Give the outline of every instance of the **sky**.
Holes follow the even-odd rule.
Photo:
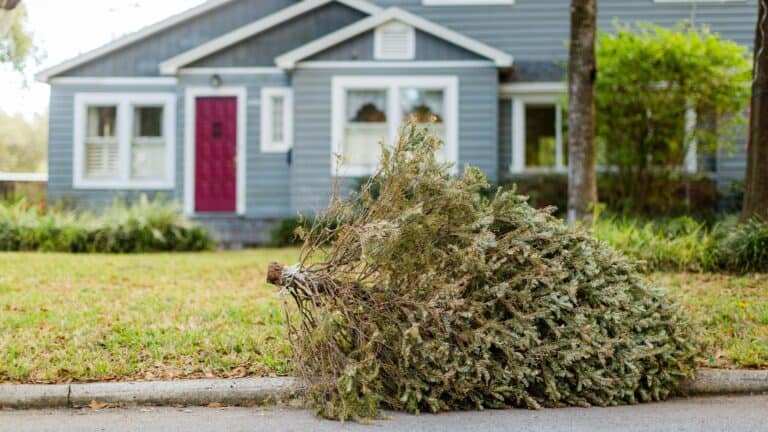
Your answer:
[[[55,65],[132,32],[200,4],[204,0],[21,0],[26,4],[28,13],[27,27],[33,34],[34,42],[40,51],[42,59],[39,65],[32,61],[23,75],[6,65],[0,66],[0,111],[10,114],[21,114],[30,119],[35,113],[46,113],[48,108],[49,89],[47,84],[39,83],[34,80],[35,73],[49,66]]]

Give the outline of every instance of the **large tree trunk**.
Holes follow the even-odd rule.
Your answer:
[[[580,221],[590,222],[592,218],[591,206],[597,202],[597,192],[595,164],[595,82],[597,71],[595,52],[597,0],[571,0],[571,29],[569,75],[569,101],[568,134],[569,156],[568,218],[569,224],[573,225]]]
[[[758,20],[755,35],[754,69],[750,115],[750,123],[745,191],[742,219],[758,216],[768,220],[768,0],[760,0],[758,7]]]

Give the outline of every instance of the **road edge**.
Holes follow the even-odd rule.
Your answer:
[[[287,402],[302,395],[303,391],[299,379],[290,377],[272,378],[211,379],[201,380],[142,382],[108,382],[79,384],[27,385],[0,384],[0,408],[24,409],[89,407],[94,402],[99,406],[126,406],[136,405],[159,406],[205,406],[216,404],[231,406],[260,406]],[[703,395],[752,394],[768,393],[768,370],[713,370],[698,370],[696,379],[682,383],[682,388],[685,394],[690,396]]]

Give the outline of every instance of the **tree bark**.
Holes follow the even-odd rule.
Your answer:
[[[11,10],[15,8],[21,1],[22,0],[0,0],[0,9]]]
[[[747,154],[747,168],[745,184],[745,193],[741,219],[745,220],[755,216],[768,220],[768,0],[758,0],[758,19],[755,32],[754,67],[750,113],[750,124]]]
[[[571,0],[571,28],[569,74],[569,106],[568,129],[569,160],[568,219],[570,226],[580,222],[590,223],[592,217],[592,207],[597,201],[597,192],[595,160],[595,83],[597,72],[595,49],[596,30],[597,0]]]

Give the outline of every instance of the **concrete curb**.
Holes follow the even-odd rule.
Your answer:
[[[282,402],[300,396],[304,392],[297,378],[247,378],[227,380],[196,380],[182,381],[74,384],[54,385],[0,385],[0,407],[23,409],[34,408],[86,407],[93,401],[103,404],[115,405],[186,406],[205,406],[216,402],[224,405],[251,406]],[[761,393],[768,393],[768,370],[700,370],[695,380],[684,383],[683,388],[688,395],[703,395]]]
[[[161,382],[117,382],[61,385],[0,385],[0,407],[24,409],[31,408],[47,408],[84,407],[95,401],[102,404],[116,405],[185,406],[204,406],[214,403],[229,405],[248,406],[261,405],[286,401],[299,395],[303,392],[296,378],[256,378],[252,379],[167,381]]]
[[[764,393],[768,392],[768,370],[725,370],[707,369],[697,371],[695,380],[684,383],[684,390],[693,395],[709,395],[732,394],[759,393]]]

